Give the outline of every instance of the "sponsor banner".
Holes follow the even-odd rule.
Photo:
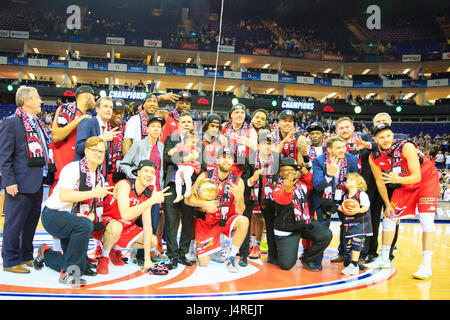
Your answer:
[[[333,79],[325,78],[314,78],[314,84],[323,85],[331,86],[332,85],[332,81],[331,80]]]
[[[385,62],[392,62],[400,60],[397,56],[391,55],[385,55],[387,56],[383,56],[382,60]]]
[[[353,81],[354,87],[382,87],[383,84],[382,81]]]
[[[8,64],[11,65],[17,65],[24,66],[28,65],[28,59],[26,58],[14,58],[8,57]]]
[[[125,45],[125,38],[119,37],[106,37],[106,44],[113,45]]]
[[[332,79],[331,84],[332,86],[347,87],[353,87],[353,82],[352,80],[342,79]]]
[[[426,61],[441,60],[442,54],[439,52],[430,52],[428,53],[422,54],[421,59],[422,61]]]
[[[361,62],[363,61],[363,57],[361,56],[349,55],[351,56],[346,56],[346,62]]]
[[[147,94],[146,92],[130,91],[122,90],[113,90],[109,92],[109,97],[113,99],[117,99],[134,100],[143,100],[146,98]]]
[[[148,73],[165,74],[166,72],[166,67],[156,66],[147,66],[147,73]]]
[[[450,59],[450,52],[445,52],[443,53],[442,54],[442,58],[443,60],[447,60]]]
[[[245,80],[261,80],[260,75],[260,73],[254,72],[243,72],[242,75],[242,79]]]
[[[10,31],[8,30],[0,30],[0,37],[6,37],[6,38],[10,36]]]
[[[365,61],[368,62],[380,62],[382,59],[382,57],[380,56],[365,56]]]
[[[314,77],[301,76],[297,76],[297,83],[306,84],[314,84]]]
[[[255,55],[261,55],[270,56],[270,49],[262,48],[253,48],[253,52],[251,52]]]
[[[88,70],[94,70],[107,71],[108,69],[108,65],[105,63],[100,63],[88,62]]]
[[[278,82],[279,77],[278,74],[261,73],[260,76],[260,80],[265,81],[273,81]]]
[[[427,81],[425,80],[402,80],[402,83],[403,87],[426,87],[427,85]]]
[[[146,73],[147,71],[147,67],[145,66],[129,65],[128,64],[127,71],[129,72]]]
[[[29,39],[29,32],[27,31],[17,31],[11,30],[10,33],[10,37],[12,38]]]
[[[199,76],[203,77],[204,75],[204,69],[188,68],[186,68],[186,75],[189,76]]]
[[[447,86],[449,85],[449,79],[434,79],[430,80],[427,80],[427,87]]]
[[[242,79],[242,72],[236,71],[224,71],[223,73],[223,77],[225,78],[238,79]]]
[[[87,70],[88,68],[88,62],[84,61],[68,61],[68,68],[79,69],[83,69]]]
[[[192,50],[198,50],[199,48],[198,43],[192,43],[186,42],[182,42],[180,46],[181,49]]]
[[[69,39],[69,41],[80,42],[84,42],[86,40],[85,37],[81,36],[70,36]]]
[[[204,77],[209,77],[214,78],[215,74],[215,71],[211,70],[204,70]],[[219,72],[221,71],[217,72],[216,77],[217,78],[223,78],[224,76],[223,72]]]
[[[300,52],[291,51],[287,52],[287,54],[288,57],[297,58],[305,58],[305,56],[303,52]]]
[[[28,65],[30,66],[47,67],[48,65],[48,59],[44,59],[28,58]]]
[[[156,40],[144,39],[143,44],[144,47],[158,47],[158,48],[162,47],[162,40]]]
[[[344,56],[340,55],[331,54],[327,54],[323,53],[322,56],[322,60],[333,61],[344,61]]]
[[[271,55],[273,56],[286,57],[288,54],[288,52],[284,50],[276,49],[271,49]],[[303,57],[302,55],[301,57]]]
[[[322,54],[321,53],[317,53],[305,52],[304,55],[305,59],[321,60],[322,56]]]
[[[196,103],[200,105],[210,105],[210,100],[209,102],[208,98],[204,97],[199,97],[201,98],[197,99]]]
[[[0,56],[0,64],[8,64],[8,58],[4,56]]]
[[[68,66],[68,61],[60,60],[49,60],[48,63],[48,67],[61,68],[67,68]]]
[[[184,68],[166,68],[166,74],[171,75],[186,75],[185,70]]]
[[[288,109],[307,110],[313,110],[315,106],[315,104],[314,102],[302,101],[282,101],[281,108],[284,109]]]
[[[235,51],[235,46],[227,45],[220,45],[219,48],[219,52],[230,53],[234,53]]]
[[[402,81],[403,80],[383,80],[383,87],[390,88],[401,88],[403,84]]]
[[[419,54],[406,54],[402,55],[402,61],[405,62],[416,62],[421,61],[421,55]]]
[[[126,72],[127,70],[127,64],[112,63],[108,63],[108,71],[117,71]]]
[[[283,75],[279,75],[279,77],[278,81],[280,82],[293,83],[297,83],[297,81],[296,76],[289,76]]]

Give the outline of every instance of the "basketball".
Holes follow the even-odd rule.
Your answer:
[[[341,206],[341,210],[344,214],[349,216],[354,215],[349,212],[348,209],[351,209],[359,207],[359,202],[355,199],[351,198],[344,201]]]
[[[201,200],[216,200],[219,188],[218,184],[213,180],[211,179],[203,179],[197,186],[195,192],[197,197]]]

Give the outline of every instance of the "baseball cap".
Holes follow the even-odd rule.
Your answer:
[[[228,147],[224,147],[220,148],[217,152],[217,158],[218,158],[224,155],[224,154],[231,155],[232,157],[233,153],[232,150]]]
[[[139,163],[137,168],[133,170],[132,169],[132,174],[136,176],[137,176],[137,172],[141,169],[146,166],[150,166],[151,167],[156,168],[155,163],[153,161],[147,160],[141,160]]]
[[[286,157],[286,158],[281,159],[280,164],[280,168],[284,166],[290,166],[297,170],[300,170],[301,168],[302,167],[298,165],[296,160],[294,158],[290,157]]]
[[[280,120],[286,117],[293,117],[291,118],[295,119],[295,113],[291,110],[283,110],[280,114],[278,119]]]
[[[120,99],[116,100],[114,100],[113,103],[113,109],[125,110],[126,107],[125,104],[124,100]]]
[[[145,99],[144,98],[144,103],[149,99],[154,99],[158,101],[158,99],[156,95],[152,93],[147,93]]]
[[[379,132],[384,130],[387,129],[392,130],[392,128],[390,124],[388,123],[380,123],[373,126],[372,132],[373,136],[376,136]]]
[[[307,126],[306,131],[309,133],[313,131],[319,131],[323,133],[325,132],[324,128],[321,123],[317,122],[314,122]]]
[[[242,110],[246,112],[247,112],[247,110],[246,106],[241,103],[240,103],[233,105],[231,109],[230,114],[234,112],[236,110]]]
[[[164,118],[160,116],[154,115],[152,115],[148,118],[147,123],[147,127],[151,122],[155,121],[159,121],[161,123],[161,127],[164,126],[165,122]]]
[[[180,94],[179,92],[180,100],[182,99],[186,99],[190,101],[192,100],[192,96],[190,92],[186,91],[182,91]]]
[[[209,123],[213,123],[215,121],[219,122],[220,125],[221,121],[221,117],[217,114],[210,114],[206,119],[206,121],[209,125]]]
[[[81,85],[75,92],[75,97],[76,97],[81,94],[85,93],[89,93],[95,95],[94,89],[90,86],[86,85]]]

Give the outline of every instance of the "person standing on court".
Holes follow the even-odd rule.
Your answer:
[[[81,160],[85,155],[84,151],[87,139],[93,136],[100,136],[107,144],[107,150],[104,162],[101,166],[102,174],[105,178],[107,175],[109,158],[111,143],[116,136],[118,128],[111,128],[110,122],[113,112],[113,100],[108,97],[104,97],[97,100],[95,110],[97,114],[95,117],[87,119],[83,119],[80,123],[78,127],[75,146],[75,152],[74,161]]]
[[[56,169],[51,148],[51,139],[43,124],[37,117],[41,110],[42,101],[36,89],[32,87],[21,86],[16,93],[16,100],[17,108],[15,113],[2,121],[0,127],[0,165],[2,180],[2,186],[6,192],[4,207],[5,220],[4,224],[2,250],[3,270],[16,273],[30,273],[28,269],[22,265],[32,266],[33,256],[33,240],[40,215],[43,196],[43,184],[52,185]]]
[[[65,165],[73,161],[75,154],[75,146],[78,124],[79,126],[80,121],[86,118],[91,118],[91,115],[87,114],[88,111],[93,111],[95,107],[95,93],[91,86],[80,86],[75,93],[75,101],[61,105],[56,111],[53,121],[51,135],[53,144],[54,158],[56,167],[55,182],[53,187],[56,186],[60,172]]]

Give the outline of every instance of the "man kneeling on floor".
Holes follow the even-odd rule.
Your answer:
[[[197,197],[196,192],[193,192],[190,197],[185,199],[185,203],[190,206],[197,207],[197,216],[194,223],[198,261],[198,265],[202,267],[208,265],[210,259],[210,255],[221,250],[220,237],[221,233],[232,239],[232,245],[226,264],[228,271],[233,272],[238,272],[238,264],[236,260],[236,255],[240,247],[246,236],[249,226],[249,222],[248,218],[242,215],[244,211],[245,207],[243,195],[244,191],[244,182],[231,171],[233,163],[233,154],[230,148],[222,148],[218,150],[217,157],[218,166],[216,168],[203,173],[197,178],[192,190],[196,190],[200,182],[205,179],[210,179],[216,182],[218,186],[217,200],[202,200]]]
[[[148,271],[152,274],[158,274],[163,275],[168,273],[168,269],[162,264],[155,265],[151,259],[151,251],[157,244],[157,238],[152,234],[151,209],[153,205],[163,203],[164,197],[171,194],[166,192],[168,188],[158,191],[154,190],[152,183],[155,177],[155,164],[149,160],[141,160],[137,168],[132,173],[137,176],[135,180],[127,179],[119,181],[114,188],[113,196],[108,196],[105,200],[105,209],[103,215],[103,222],[105,229],[98,232],[94,232],[93,237],[103,242],[103,250],[97,266],[97,273],[102,274],[108,274],[110,258],[113,265],[124,265],[122,260],[111,254],[114,244],[120,248],[133,249],[144,249],[144,271]],[[142,215],[143,228],[139,227],[133,222]]]

